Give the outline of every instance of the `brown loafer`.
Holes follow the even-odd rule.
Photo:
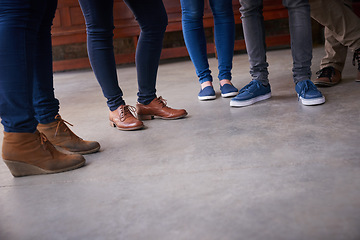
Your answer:
[[[135,113],[135,107],[127,105],[121,105],[115,110],[110,112],[109,118],[110,122],[110,126],[115,127],[116,127],[120,130],[124,130],[126,131],[131,130],[135,130],[143,128],[144,126],[143,122],[137,119],[133,114],[134,111]]]
[[[320,70],[316,73],[318,76],[314,83],[317,87],[329,87],[333,86],[337,84],[341,81],[341,72],[338,70],[330,66],[331,67],[326,67]]]
[[[160,118],[169,120],[182,118],[186,116],[187,114],[186,110],[184,109],[174,109],[167,106],[167,101],[160,96],[159,98],[155,98],[149,103],[151,104],[146,105],[139,103],[137,103],[136,107],[136,111],[139,119],[144,120],[149,120],[154,118],[154,116],[160,117]]]

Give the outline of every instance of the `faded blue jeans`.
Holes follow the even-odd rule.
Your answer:
[[[202,83],[208,81],[212,81],[211,70],[210,72],[207,56],[206,41],[203,24],[204,0],[180,0],[182,9],[182,24],[185,43],[192,61],[195,67],[197,76],[199,77],[199,82]],[[231,0],[209,0],[214,18],[214,28],[215,42],[218,58],[218,66],[219,72],[218,76],[219,80],[227,79],[231,80],[231,73],[234,47],[235,31],[234,17]]]
[[[59,101],[54,97],[53,82],[52,61],[51,38],[51,27],[57,5],[57,0],[0,0],[0,115],[5,132],[35,132],[38,122],[45,124],[54,121],[59,109]]]
[[[293,79],[295,83],[304,80],[310,80],[311,76],[312,44],[312,34],[311,27],[310,8],[308,0],[283,0],[283,5],[288,9],[289,17],[289,26],[291,38],[291,48],[293,60]],[[264,26],[264,21],[262,13],[263,7],[263,0],[240,0],[241,7],[240,9],[245,41],[250,63],[250,72],[252,79],[259,80],[264,84],[268,84],[268,64],[266,58],[265,31]]]

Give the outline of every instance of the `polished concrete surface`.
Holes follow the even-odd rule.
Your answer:
[[[120,131],[109,126],[107,108],[99,86],[90,70],[55,73],[56,96],[60,99],[62,117],[74,125],[71,129],[85,139],[99,141],[102,146],[100,153],[86,155],[87,165],[81,169],[59,174],[13,178],[4,163],[0,164],[0,240],[47,239],[84,239],[209,240],[229,239],[264,240],[305,240],[360,239],[360,83],[354,81],[356,70],[351,64],[352,56],[349,52],[342,83],[335,87],[321,89],[327,100],[325,104],[318,106],[302,106],[297,100],[291,75],[292,61],[289,49],[268,52],[270,76],[273,95],[271,99],[243,108],[229,108],[229,100],[218,97],[215,101],[199,102],[197,96],[199,89],[193,65],[189,60],[163,63],[160,67],[157,88],[158,94],[167,99],[169,106],[188,109],[189,117],[179,120],[165,120],[157,119],[145,122],[146,129],[138,131]],[[137,84],[134,65],[117,69],[126,104],[135,105]],[[247,55],[241,54],[234,57],[233,84],[240,88],[249,82]],[[312,70],[316,73],[323,52],[323,48],[315,48]],[[210,62],[213,75],[217,77],[217,60],[211,57]],[[219,96],[219,86],[215,80],[215,87]]]

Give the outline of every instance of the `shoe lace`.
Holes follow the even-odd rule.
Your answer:
[[[356,49],[358,50],[355,50],[353,57],[352,63],[355,67],[355,60],[357,61],[358,67],[359,72],[360,70],[360,49]]]
[[[162,109],[164,106],[165,108],[167,104],[167,100],[162,98],[162,96],[159,97],[155,100],[160,104],[162,105]]]
[[[332,67],[326,67],[316,72],[316,75],[318,75],[318,78],[325,77],[329,78],[330,80],[331,78],[335,73],[335,69]]]
[[[63,131],[65,132],[69,129],[66,124],[71,125],[69,126],[73,126],[72,124],[67,121],[62,119],[60,115],[56,115],[55,118],[57,121],[58,119],[58,123],[55,131],[55,135],[54,135],[56,138],[58,131],[59,133],[60,127],[61,125],[65,125],[65,127]]]
[[[257,89],[260,89],[260,83],[257,81],[251,81],[251,82],[242,88],[239,92],[240,93],[246,92],[250,92],[250,88],[254,86],[256,86]]]
[[[126,105],[122,105],[120,109],[121,110],[120,113],[120,117],[121,121],[124,121],[126,118],[128,114],[133,114],[131,115],[136,116],[136,108],[134,106]]]
[[[303,85],[299,94],[298,95],[298,101],[300,98],[300,96],[305,96],[305,93],[309,90],[317,90],[317,88],[309,81],[304,81],[304,85]]]
[[[48,144],[50,144],[50,143],[47,138],[44,134],[40,132],[40,136],[38,137],[40,137],[40,141],[42,146],[45,151],[48,149]]]

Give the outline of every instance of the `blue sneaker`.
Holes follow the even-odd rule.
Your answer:
[[[313,83],[309,80],[305,80],[298,82],[295,87],[295,89],[298,95],[298,99],[300,100],[303,105],[315,105],[322,104],[325,102],[325,98]]]
[[[238,89],[232,85],[230,84],[224,84],[222,87],[220,84],[221,96],[224,98],[236,96],[238,93]]]
[[[198,95],[198,99],[201,101],[207,100],[211,100],[216,99],[215,91],[214,90],[212,86],[208,86],[203,89],[201,90],[200,91]]]
[[[266,86],[263,85],[260,81],[256,80],[252,80],[251,82],[240,90],[238,95],[230,101],[230,106],[233,107],[241,107],[250,105],[255,103],[259,101],[265,100],[271,97],[271,92],[270,83]]]

